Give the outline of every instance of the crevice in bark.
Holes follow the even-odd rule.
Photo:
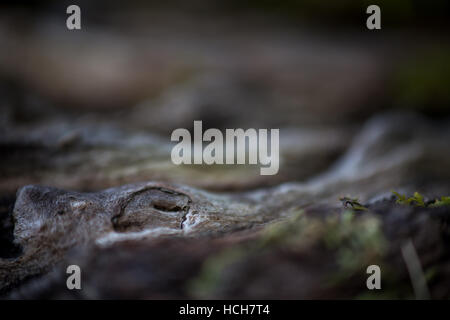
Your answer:
[[[15,258],[19,256],[22,252],[22,248],[18,245],[14,243],[14,223],[12,214],[14,206],[15,200],[15,196],[0,196],[0,258],[6,259]]]

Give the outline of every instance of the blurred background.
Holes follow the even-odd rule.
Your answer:
[[[372,115],[390,110],[415,111],[432,118],[446,116],[449,111],[450,60],[448,2],[401,0],[376,2],[382,9],[382,30],[369,31],[366,27],[366,9],[371,1],[172,1],[135,1],[2,1],[0,8],[0,128],[1,168],[0,193],[10,194],[23,184],[38,183],[82,190],[94,190],[123,183],[153,179],[179,182],[210,189],[223,190],[248,189],[293,180],[303,181],[325,170],[344,152],[361,126]],[[281,147],[282,164],[278,176],[260,177],[258,168],[241,166],[233,167],[173,166],[170,161],[170,133],[177,128],[191,128],[194,120],[202,120],[205,128],[282,128]],[[66,7],[77,3],[81,8],[82,30],[69,31],[66,27]]]

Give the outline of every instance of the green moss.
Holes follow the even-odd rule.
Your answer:
[[[196,298],[203,298],[210,297],[214,290],[219,287],[221,279],[225,270],[234,263],[245,257],[245,251],[240,247],[234,247],[225,250],[207,259],[204,263],[201,271],[198,277],[194,278],[188,285],[188,289]]]
[[[450,197],[448,196],[442,196],[440,200],[436,199],[432,202],[426,202],[421,194],[417,192],[415,192],[413,196],[408,198],[406,195],[398,193],[399,192],[392,191],[392,192],[396,197],[396,203],[398,204],[407,205],[411,205],[417,207],[432,207],[430,208],[446,206],[450,205]]]
[[[394,191],[392,191],[397,198],[396,201],[397,204],[408,205],[412,205],[418,207],[425,207],[424,197],[419,193],[417,192],[414,193],[413,197],[409,197],[409,198],[405,195],[400,194]]]
[[[382,223],[374,216],[368,215],[355,217],[355,212],[348,210],[343,213],[341,218],[334,217],[329,219],[326,223],[326,228],[323,239],[327,248],[336,252],[336,261],[340,269],[338,276],[343,275],[347,277],[360,270],[361,266],[367,265],[376,260],[380,260],[384,254],[387,243],[380,227]]]
[[[450,104],[450,96],[448,93],[448,83],[450,83],[450,47],[440,46],[439,48],[426,50],[421,54],[400,64],[393,78],[393,83],[394,103],[399,106],[421,110],[429,112],[444,112],[448,111]]]
[[[261,236],[258,241],[257,246],[259,248],[268,248],[285,244],[293,242],[291,241],[300,235],[304,229],[306,221],[303,210],[299,210],[294,212],[290,218],[285,221],[282,221],[274,223],[265,228]]]
[[[440,200],[436,199],[435,199],[434,203],[430,204],[429,207],[435,207],[450,206],[450,196],[442,196]]]
[[[305,215],[303,211],[295,210],[290,219],[268,225],[257,239],[231,247],[209,257],[205,262],[199,274],[190,284],[189,289],[193,296],[199,298],[211,297],[214,292],[223,284],[225,272],[238,263],[249,263],[245,260],[261,257],[271,252],[281,251],[294,255],[320,250],[323,254],[336,264],[335,272],[326,275],[328,281],[323,285],[331,287],[345,286],[349,278],[361,275],[365,267],[371,264],[382,265],[387,243],[381,228],[381,222],[376,216],[368,214],[362,215],[356,214],[354,210],[347,210],[341,214],[337,214],[324,219],[317,217]]]

